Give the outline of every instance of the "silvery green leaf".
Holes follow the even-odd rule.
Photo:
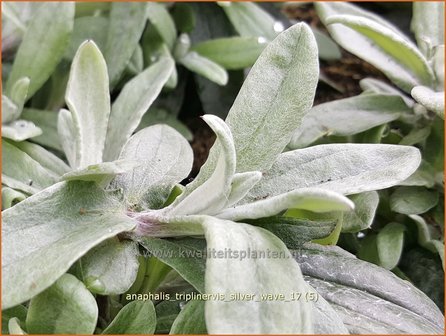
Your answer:
[[[216,63],[229,70],[242,69],[252,66],[266,46],[266,40],[264,41],[256,37],[242,37],[234,36],[236,37],[221,38],[204,41],[193,46],[192,50]]]
[[[24,335],[28,334],[22,329],[19,319],[14,317],[15,318],[11,318],[8,323],[8,334],[15,335]]]
[[[162,58],[153,64],[137,76],[128,82],[126,84],[115,101],[112,106],[107,132],[107,136],[105,144],[104,159],[108,161],[116,159],[124,145],[138,126],[143,116],[157,97],[171,74],[174,67],[174,62],[170,59],[166,58]]]
[[[330,61],[337,60],[341,59],[342,55],[340,49],[336,43],[328,36],[320,30],[316,28],[312,27],[312,30],[316,40],[318,46],[318,50],[319,58],[323,60]]]
[[[26,320],[27,331],[32,334],[64,334],[68,333],[85,334],[92,334],[95,329],[98,317],[98,308],[95,298],[88,290],[83,283],[74,276],[70,274],[64,274],[50,287],[43,292],[31,299]]]
[[[145,208],[157,209],[162,207],[175,184],[187,177],[192,167],[193,159],[193,152],[188,142],[176,131],[170,127],[165,125],[154,125],[140,131],[131,137],[125,145],[120,155],[120,159],[137,161],[140,165],[131,171],[116,178],[113,184],[118,188],[122,188],[128,205],[135,206],[141,206]]]
[[[210,300],[205,302],[205,316],[207,329],[210,334],[237,333],[257,334],[262,333],[313,333],[312,303],[301,300],[292,301],[290,298],[293,292],[306,292],[310,291],[304,280],[298,264],[294,262],[288,250],[281,240],[266,230],[249,225],[209,217],[203,221],[208,250],[223,251],[229,248],[233,251],[244,252],[250,251],[274,253],[278,258],[234,258],[229,260],[225,258],[207,258],[206,263],[206,270],[205,281],[206,293],[225,296],[225,300]],[[254,300],[230,301],[230,295],[235,293],[254,294]],[[263,295],[274,297],[269,300],[260,300]]]
[[[81,17],[86,16],[97,15],[107,13],[109,12],[111,7],[111,3],[107,2],[77,2],[76,5],[76,17]]]
[[[322,21],[327,27],[332,37],[345,49],[375,66],[390,78],[394,83],[407,92],[417,85],[431,85],[433,78],[433,74],[425,58],[413,43],[401,33],[387,23],[382,23],[383,19],[377,20],[376,17],[366,12],[358,10],[353,5],[345,4],[348,9],[349,13],[339,11],[336,6],[328,3],[320,3],[316,5],[320,17]]]
[[[231,190],[225,207],[229,207],[241,200],[249,191],[262,177],[262,173],[257,171],[250,172],[240,173],[234,174],[231,185]]]
[[[409,133],[405,136],[403,137],[399,143],[401,145],[405,145],[409,146],[417,144],[422,142],[427,139],[431,132],[431,128],[430,126],[426,126],[426,127],[419,128],[415,128],[411,129]]]
[[[108,18],[103,16],[85,16],[81,17],[77,17],[74,21],[73,33],[72,34],[69,45],[65,51],[64,58],[67,59],[72,60],[76,53],[79,47],[84,41],[89,40],[93,40],[98,46],[100,50],[105,50],[105,47],[109,22]]]
[[[432,49],[437,46],[445,43],[444,38],[444,2],[413,2],[413,15],[411,23],[411,28],[415,35],[420,50],[428,57],[430,57]]]
[[[30,142],[24,141],[22,142],[14,143],[14,146],[18,148],[40,164],[49,171],[53,172],[58,175],[62,175],[70,171],[70,167],[63,161],[58,157],[51,152],[40,146]]]
[[[97,183],[103,186],[107,185],[116,175],[127,173],[133,170],[139,163],[135,161],[125,160],[117,160],[110,162],[106,162],[90,165],[79,169],[73,170],[63,175],[60,179],[62,181],[92,181]]]
[[[77,136],[75,127],[72,115],[69,110],[61,109],[58,114],[57,125],[57,131],[60,143],[69,164],[73,168],[79,167],[78,148],[77,150],[78,145],[75,140]]]
[[[122,232],[132,230],[135,226],[135,222],[123,214],[123,206],[108,194],[91,183],[81,182],[63,182],[54,185],[30,197],[2,213],[2,235],[4,239],[2,258],[2,288],[3,308],[9,308],[28,300],[52,285],[57,279],[69,269],[71,265],[89,250],[101,242]]]
[[[336,192],[330,190],[315,188],[300,188],[295,190],[284,193],[274,196],[267,196],[264,198],[256,199],[251,202],[233,206],[217,213],[216,217],[236,221],[244,219],[253,219],[277,215],[277,214],[286,209],[293,208],[308,210],[315,212],[346,211],[350,211],[354,208],[354,204],[346,197]]]
[[[335,229],[337,224],[337,220],[332,220],[328,219],[324,220],[311,220],[289,217],[285,214],[284,216],[276,216],[256,219],[254,220],[246,220],[246,223],[261,227],[271,232],[283,241],[288,248],[292,249],[296,249],[300,247],[305,243],[309,242],[315,239],[320,239],[329,236]]]
[[[204,317],[205,313],[205,301],[191,300],[184,306],[173,323],[169,334],[207,334],[205,319]]]
[[[206,115],[202,117],[217,135],[217,139],[212,148],[210,154],[211,160],[207,161],[194,181],[187,186],[185,190],[165,212],[168,216],[179,215],[208,214],[218,213],[225,206],[231,191],[231,183],[235,172],[236,160],[236,156],[233,139],[229,128],[224,121],[217,117],[212,115]],[[217,159],[212,161],[212,156],[216,154]]]
[[[2,178],[2,184],[6,186],[24,193],[31,195],[40,191],[39,189],[29,185],[29,179],[27,183],[22,182],[14,178],[8,176],[2,173],[1,180]]]
[[[8,323],[10,319],[15,318],[17,319],[20,325],[25,324],[27,309],[26,307],[22,305],[18,305],[18,306],[8,309],[2,311],[1,323],[2,329],[2,334],[5,335],[9,333],[8,330]]]
[[[10,96],[13,85],[21,78],[28,77],[30,81],[27,97],[28,100],[46,81],[59,63],[68,44],[73,27],[74,15],[74,3],[68,2],[46,3],[38,7],[29,23],[25,34],[16,55],[11,73],[6,84],[6,91]]]
[[[185,33],[182,33],[177,39],[173,48],[172,53],[174,59],[180,59],[186,55],[189,51],[191,46],[191,41],[189,35]]]
[[[415,172],[406,179],[399,183],[399,185],[410,186],[424,186],[428,188],[432,188],[435,183],[435,171],[433,167],[426,161],[422,160],[421,164]]]
[[[27,196],[21,192],[8,187],[2,187],[1,193],[2,197],[2,210],[7,209],[20,202],[24,200]]]
[[[304,24],[296,24],[279,35],[273,42],[269,43],[250,71],[228,115],[226,121],[231,130],[236,148],[237,158],[237,172],[264,170],[270,168],[273,163],[288,143],[293,132],[300,124],[303,117],[312,105],[318,78],[318,68],[317,47],[312,33],[309,27]]]
[[[110,81],[110,86],[114,87],[117,83],[130,60],[133,53],[143,33],[146,22],[146,15],[147,3],[141,2],[125,3],[115,3],[111,4],[111,8],[109,20],[108,32],[104,50],[104,55],[108,68],[108,77]]]
[[[382,229],[378,232],[376,241],[380,264],[383,268],[390,270],[397,266],[401,256],[403,248],[405,226],[399,223],[389,223]]]
[[[142,236],[166,238],[173,237],[195,236],[199,236],[203,235],[203,230],[201,226],[201,216],[199,215],[173,216],[165,216],[162,210],[151,210],[144,212],[133,212],[130,208],[128,214],[138,223],[134,233],[135,240]]]
[[[34,122],[19,119],[13,121],[8,124],[2,124],[2,137],[10,139],[14,141],[23,141],[30,138],[41,135],[43,131],[33,123]]]
[[[433,111],[443,119],[444,119],[444,111],[445,107],[444,96],[444,92],[436,92],[429,88],[425,86],[417,86],[412,89],[411,94],[414,99],[428,110]]]
[[[157,325],[155,309],[152,301],[148,300],[149,301],[133,301],[124,306],[106,329],[101,334],[112,334],[116,335],[125,334],[153,334]]]
[[[15,120],[20,116],[20,112],[16,104],[9,98],[5,95],[2,95],[2,124],[6,124],[11,122]]]
[[[396,212],[408,215],[416,215],[421,214],[426,212],[438,204],[439,195],[437,191],[429,190],[424,187],[412,186],[403,186],[397,188],[391,195],[389,200],[391,209]]]
[[[76,142],[76,166],[72,168],[83,168],[86,166],[102,162],[102,159],[109,116],[110,112],[110,99],[107,66],[101,53],[93,41],[86,41],[79,48],[73,60],[70,72],[65,99],[71,113],[73,123],[76,137],[69,140]]]
[[[43,131],[40,136],[33,137],[32,141],[42,145],[62,152],[62,146],[60,145],[59,136],[57,130],[57,125],[58,113],[53,111],[49,111],[25,108],[22,113],[23,120],[24,119],[32,122]]]
[[[313,244],[309,244],[303,248],[294,251],[294,255],[301,268],[306,280],[323,297],[327,300],[343,320],[350,333],[354,334],[363,333],[369,334],[378,332],[386,334],[392,333],[435,334],[443,334],[444,322],[444,316],[435,304],[423,293],[410,283],[401,279],[383,268],[355,258],[354,256],[337,247],[324,247]]]
[[[368,77],[359,81],[359,85],[364,92],[371,92],[379,94],[387,94],[396,96],[400,96],[403,99],[407,106],[412,108],[415,102],[404,93],[395,87],[383,81],[373,78],[368,78]]]
[[[16,147],[11,143],[4,140],[2,142],[2,174],[4,174],[27,185],[40,190],[50,186],[57,182],[58,175],[44,168],[41,164],[26,153]]]
[[[418,241],[419,245],[429,250],[434,253],[438,253],[442,261],[443,267],[444,270],[444,243],[438,240],[432,238],[431,231],[430,233],[429,227],[425,220],[421,216],[417,215],[408,215],[416,223],[418,230]]]
[[[84,256],[80,259],[83,281],[88,289],[94,293],[105,295],[115,295],[124,293],[131,287],[136,278],[139,266],[138,257],[139,254],[137,246],[133,241],[120,241],[115,237],[105,241],[92,249]]]
[[[177,33],[174,21],[167,10],[163,4],[151,2],[147,4],[147,8],[146,10],[149,20],[156,29],[162,38],[164,42],[168,45],[169,49],[172,49],[174,44],[177,37]]]
[[[228,75],[225,69],[218,64],[205,57],[201,56],[195,51],[191,51],[183,57],[178,60],[178,62],[191,71],[195,72],[200,75],[207,78],[212,81],[220,85],[226,85],[228,79]]]
[[[277,35],[277,34],[283,31],[283,25],[278,22],[268,13],[256,4],[254,3],[242,2],[238,3],[224,2],[219,2],[219,4],[223,9],[236,30],[241,36],[248,37],[262,37],[267,40],[272,41]]]
[[[30,79],[27,77],[22,77],[24,78],[19,78],[12,86],[10,94],[11,99],[17,107],[18,112],[21,114],[24,105],[27,98],[29,88],[30,84]]]
[[[177,271],[182,277],[201,293],[205,293],[205,283],[204,283],[206,264],[205,256],[206,242],[202,239],[188,238],[167,240],[163,239],[142,237],[138,242],[154,256]]]
[[[302,148],[306,147],[321,137],[330,135],[345,136],[356,134],[377,126],[396,120],[400,115],[411,111],[406,105],[400,97],[378,94],[363,94],[357,96],[333,101],[315,106],[304,117],[301,124],[294,133],[289,144],[289,148]]]
[[[342,232],[357,232],[366,229],[370,228],[374,219],[377,208],[378,207],[379,199],[378,193],[375,191],[371,191],[349,196],[350,200],[354,203],[355,207],[353,211],[343,213]]]
[[[272,167],[264,173],[263,177],[240,203],[241,204],[252,202],[258,199],[283,194],[295,189],[312,187],[335,191],[346,195],[388,188],[397,184],[409,177],[418,167],[421,161],[420,151],[414,147],[391,145],[345,144],[331,144],[329,145],[322,145],[286,152],[280,155]]]
[[[186,140],[191,141],[193,140],[193,134],[186,125],[182,122],[172,113],[170,113],[166,110],[161,108],[157,108],[153,107],[143,116],[136,130],[139,131],[147,127],[152,126],[158,124],[164,124],[173,128],[183,136]]]

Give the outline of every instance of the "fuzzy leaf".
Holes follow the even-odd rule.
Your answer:
[[[357,232],[366,229],[370,228],[374,219],[377,208],[378,207],[379,199],[378,193],[375,191],[371,191],[349,196],[350,200],[354,203],[355,207],[353,211],[347,212],[343,214],[342,232]]]
[[[329,37],[324,33],[318,29],[311,27],[316,40],[318,47],[319,58],[323,60],[330,61],[337,60],[341,59],[342,55],[340,49],[336,43]]]
[[[20,116],[20,112],[17,106],[11,99],[4,95],[2,95],[2,124],[6,124],[11,122],[15,120]]]
[[[398,187],[391,195],[390,198],[390,207],[393,211],[404,214],[410,215],[414,215],[421,214],[426,212],[432,208],[437,205],[439,197],[438,192],[429,190],[423,187],[409,186]]]
[[[268,169],[287,145],[294,130],[300,126],[301,120],[312,104],[318,79],[318,68],[317,47],[311,30],[304,24],[296,24],[281,34],[271,43],[267,46],[250,71],[226,119],[233,135],[237,156],[237,167],[236,172],[242,172]]]
[[[411,24],[411,28],[414,32],[419,47],[427,57],[430,57],[432,48],[445,43],[444,38],[444,2],[413,2],[413,15]]]
[[[178,316],[173,323],[169,334],[207,334],[207,333],[204,315],[205,313],[205,303],[202,301],[189,301],[186,305],[181,311]]]
[[[25,183],[20,181],[14,178],[12,178],[4,174],[2,174],[1,178],[2,184],[6,186],[24,193],[31,195],[40,191],[40,190],[36,188],[29,185],[29,179],[27,183]]]
[[[62,109],[59,112],[57,122],[57,131],[59,138],[60,143],[62,147],[68,162],[72,168],[76,168],[79,164],[78,151],[78,145],[75,140],[77,136],[75,126],[73,120],[72,114],[68,110]]]
[[[98,309],[95,298],[88,290],[83,283],[71,274],[64,274],[50,287],[35,297],[30,302],[26,322],[28,332],[34,334],[65,334],[69,333],[84,334],[92,334],[96,326],[98,315]]]
[[[266,40],[264,43],[261,39],[254,37],[231,37],[225,38],[214,39],[202,42],[193,46],[192,50],[216,63],[229,70],[233,70],[246,68],[252,66],[266,46]]]
[[[187,186],[185,190],[166,211],[169,216],[176,215],[209,214],[217,213],[225,206],[231,191],[231,184],[235,171],[236,162],[235,157],[235,149],[231,133],[227,125],[218,117],[211,115],[205,115],[203,118],[217,135],[217,140],[211,150],[210,157],[217,153],[218,159],[214,161],[212,159],[207,161],[194,181]]]
[[[2,126],[2,137],[10,139],[14,141],[21,141],[38,136],[42,134],[42,130],[36,126],[33,122],[24,120],[15,120],[8,124]]]
[[[218,64],[205,57],[201,56],[196,52],[193,51],[188,53],[183,57],[178,60],[180,63],[188,69],[214,82],[219,85],[226,85],[228,81],[228,75],[225,69]]]
[[[412,108],[415,102],[404,93],[394,86],[381,80],[376,79],[367,77],[359,81],[359,84],[364,93],[368,93],[370,92],[380,94],[385,94],[394,96],[398,96],[402,98],[408,107]]]
[[[80,262],[81,264],[83,281],[89,290],[95,293],[103,295],[114,295],[121,294],[127,291],[135,281],[139,265],[138,258],[138,252],[137,245],[131,241],[124,241],[120,242],[117,238],[111,238],[98,245],[81,258]]]
[[[50,76],[60,61],[69,42],[74,20],[74,3],[55,2],[42,4],[35,12],[30,22],[16,55],[11,73],[6,84],[6,92],[11,93],[12,86],[22,77],[28,77],[30,81],[27,97],[28,100],[45,82]]]
[[[377,249],[379,257],[380,265],[386,269],[390,270],[397,266],[398,263],[402,254],[405,226],[399,223],[389,223],[381,230],[379,232],[376,239]]]
[[[306,279],[317,291],[323,297],[331,304],[352,334],[364,333],[368,334],[377,332],[385,334],[393,333],[434,334],[443,334],[444,318],[437,306],[423,293],[407,281],[402,280],[392,273],[378,266],[357,259],[352,255],[337,247],[323,247],[311,244],[302,249],[294,251],[294,255],[299,264]]]
[[[129,303],[122,308],[114,319],[106,329],[104,330],[102,334],[112,334],[116,335],[125,334],[153,334],[156,326],[156,319],[155,308],[151,300],[147,301],[134,301]]]
[[[24,200],[27,196],[21,192],[8,187],[2,187],[1,193],[2,209],[3,210],[11,207],[17,203],[18,203]]]
[[[104,160],[108,161],[116,159],[124,145],[138,126],[143,116],[157,97],[171,74],[174,67],[174,62],[167,58],[162,58],[153,64],[140,74],[128,82],[126,84],[115,101],[112,106],[105,145]]]
[[[226,207],[229,207],[242,199],[256,183],[260,180],[262,176],[261,172],[255,171],[257,172],[252,172],[238,173],[234,175],[231,186],[231,191],[229,195],[227,200]]]
[[[271,197],[267,196],[266,199],[256,199],[253,202],[231,207],[220,212],[216,216],[219,218],[237,221],[244,219],[253,219],[277,215],[281,211],[292,208],[308,210],[315,212],[344,211],[348,211],[354,209],[354,204],[349,199],[334,191],[315,188],[299,188],[299,189]]]
[[[333,101],[315,106],[308,113],[303,119],[301,125],[293,134],[289,147],[294,148],[302,148],[306,147],[321,137],[330,135],[345,136],[353,135],[392,121],[397,119],[402,113],[410,113],[411,111],[406,105],[400,97],[378,94],[366,94]]]
[[[127,203],[130,205],[138,205],[144,208],[149,208],[156,209],[161,207],[165,202],[175,184],[187,177],[192,167],[193,159],[192,149],[186,140],[176,131],[170,127],[165,125],[155,125],[144,129],[132,136],[123,148],[120,159],[137,161],[140,165],[131,171],[116,178],[114,185],[119,188],[123,188]]]
[[[269,251],[276,254],[278,258],[248,258],[244,259],[208,258],[206,262],[206,293],[225,296],[225,300],[210,300],[205,302],[205,314],[207,330],[211,334],[236,333],[258,334],[263,333],[312,333],[313,329],[312,317],[313,303],[301,300],[289,301],[292,292],[307,292],[308,288],[304,280],[298,264],[293,261],[289,252],[282,241],[268,231],[245,224],[221,220],[210,217],[203,222],[208,250],[223,251],[228,248],[234,251],[245,252],[249,249],[258,253]],[[250,294],[256,295],[254,300],[239,300],[230,301],[230,295],[235,293]],[[283,300],[279,299],[261,300],[262,295],[282,296]]]
[[[2,213],[2,233],[4,240],[2,254],[2,288],[3,308],[9,308],[28,300],[52,285],[60,276],[66,272],[73,263],[93,247],[104,240],[124,231],[132,230],[136,224],[129,218],[122,214],[123,210],[122,205],[101,189],[97,188],[94,184],[83,182],[69,183],[63,182],[55,185],[23,201]]]
[[[10,97],[11,99],[17,107],[18,112],[21,114],[22,110],[27,98],[30,83],[30,79],[28,77],[24,77],[19,79],[13,85],[11,90]]]
[[[75,55],[70,72],[65,99],[71,113],[73,124],[74,124],[76,149],[76,166],[72,168],[83,168],[90,165],[102,162],[102,159],[109,116],[110,112],[110,98],[108,81],[107,66],[103,57],[100,51],[92,41],[87,41],[82,44]]]
[[[265,11],[255,3],[241,2],[242,3],[220,2],[219,4],[224,10],[229,19],[236,30],[242,37],[262,37],[270,41],[274,39],[283,29],[282,25],[279,26],[271,15]]]
[[[142,2],[122,3],[115,2],[111,6],[107,39],[106,39],[104,55],[108,68],[108,78],[112,88],[116,85],[128,64],[141,37],[146,23],[146,15],[147,3]]]
[[[137,166],[137,161],[121,160],[111,162],[105,162],[97,164],[87,166],[87,167],[71,171],[63,175],[60,180],[63,181],[91,181],[104,185],[108,184],[116,175],[127,173],[133,169]]]
[[[171,50],[174,44],[177,37],[177,33],[174,21],[166,9],[164,5],[159,3],[149,2],[147,5],[147,15],[149,20],[156,29],[164,41]]]
[[[433,167],[426,161],[422,160],[421,164],[415,172],[406,179],[398,184],[400,185],[409,186],[424,186],[428,188],[432,188],[435,183],[435,171]]]
[[[395,185],[409,177],[417,168],[421,162],[420,152],[415,147],[388,145],[349,144],[333,144],[331,145],[321,145],[292,151],[281,154],[270,170],[266,171],[261,179],[239,204],[243,204],[267,197],[283,194],[295,189],[312,187],[332,190],[346,195],[375,190],[384,189]]]
[[[25,322],[27,313],[27,309],[24,305],[20,305],[15,307],[8,309],[2,311],[1,321],[2,327],[2,334],[4,335],[8,334],[8,323],[11,318],[15,318],[19,320],[20,321],[20,325],[25,325]]]
[[[436,113],[444,120],[445,101],[444,103],[444,92],[436,92],[427,87],[423,86],[417,86],[412,89],[411,94],[414,99],[428,110],[432,111]]]
[[[17,335],[26,335],[27,333],[22,329],[20,321],[18,318],[11,318],[8,323],[8,334]]]
[[[328,3],[319,3],[317,6],[319,16],[328,29],[331,35],[343,48],[370,63],[387,75],[394,83],[407,92],[417,85],[431,85],[433,78],[433,74],[425,58],[413,43],[405,36],[380,20],[379,21],[367,14],[360,12],[346,14],[346,11],[340,12]],[[346,7],[355,7],[352,5],[346,4]],[[356,10],[350,10],[352,13]]]
[[[57,182],[57,175],[47,170],[38,162],[26,153],[16,147],[11,143],[4,140],[2,143],[2,174],[4,174],[27,185],[40,190],[50,186]]]

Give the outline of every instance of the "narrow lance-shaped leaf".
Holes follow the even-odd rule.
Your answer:
[[[276,22],[272,16],[261,8],[255,3],[242,2],[238,3],[224,2],[219,3],[224,10],[229,19],[236,30],[241,36],[248,37],[262,37],[270,41],[274,39],[277,35],[279,33],[283,31],[283,26],[280,22]]]
[[[78,149],[78,145],[76,140],[77,136],[75,127],[72,115],[69,111],[65,109],[61,109],[58,114],[57,121],[57,132],[59,139],[60,145],[64,152],[67,160],[71,167],[75,168],[79,166]]]
[[[91,183],[81,182],[69,183],[63,182],[50,187],[3,212],[2,217],[2,233],[4,240],[2,252],[2,288],[3,308],[9,308],[28,300],[52,285],[58,278],[68,270],[70,266],[90,249],[104,240],[124,231],[132,230],[135,226],[134,221],[122,214],[124,210],[122,205],[101,189]],[[60,216],[53,216],[56,212]]]
[[[110,112],[110,98],[108,80],[107,67],[104,58],[94,42],[87,41],[81,45],[76,54],[72,64],[65,99],[71,113],[75,131],[76,155],[76,168],[83,168],[86,166],[102,162],[102,158],[104,147],[108,121]]]
[[[142,35],[145,25],[147,17],[146,15],[147,3],[143,2],[120,3],[116,2],[111,4],[111,8],[109,20],[108,32],[104,54],[108,67],[108,77],[112,88],[116,85],[130,60],[133,53]]]
[[[218,64],[205,57],[201,56],[195,51],[191,51],[181,58],[178,61],[188,69],[199,74],[220,85],[226,85],[228,79],[228,75],[225,69]]]
[[[270,170],[266,171],[259,182],[239,204],[244,204],[266,197],[270,197],[301,188],[316,187],[335,191],[345,195],[388,188],[404,180],[412,174],[420,164],[421,158],[420,151],[416,147],[389,145],[348,144],[333,144],[331,145],[321,145],[303,149],[291,151],[281,154]]]
[[[174,44],[177,37],[177,33],[174,21],[167,10],[164,5],[159,3],[149,2],[147,5],[147,15],[149,19],[152,24],[156,29],[162,38],[164,42],[168,45],[169,49],[172,49]]]
[[[268,333],[312,333],[313,329],[312,312],[312,303],[301,300],[292,300],[292,293],[301,292],[308,292],[308,288],[304,280],[298,264],[294,262],[289,252],[281,241],[268,231],[245,224],[220,220],[210,217],[203,222],[208,249],[219,251],[229,249],[243,253],[249,250],[258,253],[269,251],[274,254],[277,258],[233,258],[229,260],[225,258],[208,258],[206,264],[206,293],[224,297],[221,299],[205,301],[205,313],[206,325],[209,333],[247,333],[251,334]],[[250,300],[230,300],[234,293],[252,295]]]
[[[243,198],[256,183],[260,180],[262,176],[261,172],[256,171],[254,172],[250,172],[240,173],[234,174],[231,185],[231,191],[229,195],[227,200],[226,207],[228,207],[236,203]]]
[[[425,58],[418,50],[416,46],[395,27],[378,16],[347,3],[338,4],[325,2],[316,4],[316,8],[320,18],[327,27],[332,37],[345,49],[372,64],[385,73],[394,83],[407,92],[417,85],[424,84],[429,85],[432,81],[432,72]]]
[[[2,103],[2,124],[6,124],[15,120],[20,116],[20,112],[16,104],[9,98],[5,95],[2,95],[2,99],[1,97]]]
[[[36,91],[44,84],[54,70],[61,59],[69,42],[70,35],[73,28],[74,14],[74,3],[66,2],[55,2],[53,3],[46,3],[39,6],[30,22],[16,55],[11,73],[6,84],[6,92],[11,93],[12,86],[22,77],[28,77],[30,80],[30,85],[28,90],[27,99],[33,96]]]
[[[156,326],[156,315],[154,306],[151,300],[146,301],[133,301],[124,306],[106,329],[104,330],[102,334],[112,334],[116,335],[123,334],[153,334]]]
[[[40,136],[33,137],[33,142],[37,143],[44,146],[60,151],[62,151],[62,147],[60,143],[59,136],[57,130],[57,125],[58,113],[54,111],[50,111],[25,108],[22,113],[22,118],[32,122],[43,131]],[[70,139],[74,139],[71,136]]]
[[[411,23],[411,28],[415,34],[418,46],[423,52],[425,56],[430,57],[432,49],[436,46],[444,44],[444,2],[433,2],[413,2],[413,15]]]
[[[356,134],[377,126],[390,122],[396,119],[403,113],[410,113],[411,111],[399,96],[393,96],[378,94],[364,94],[357,96],[333,101],[315,106],[308,113],[303,119],[302,123],[299,128],[295,131],[290,142],[289,147],[294,148],[302,148],[306,147],[321,137],[331,135],[346,136]]]
[[[162,88],[165,84],[171,74],[174,67],[174,62],[170,59],[166,58],[162,58],[153,64],[137,76],[128,82],[126,84],[113,104],[108,125],[106,142],[105,143],[104,160],[109,161],[116,159],[124,145],[138,126],[143,116],[160,93]]]
[[[193,158],[192,149],[186,140],[176,131],[170,127],[165,125],[155,125],[144,129],[135,134],[127,143],[123,149],[120,158],[138,162],[139,166],[127,173],[121,175],[116,178],[113,184],[118,188],[122,188],[128,205],[140,207],[144,208],[157,209],[162,207],[175,184],[186,178],[192,168]]]
[[[98,309],[96,301],[94,297],[88,290],[83,283],[74,276],[70,274],[64,274],[50,287],[43,292],[31,299],[26,320],[27,332],[34,334],[64,334],[68,333],[87,334],[91,334],[95,329],[98,316]]]
[[[236,162],[234,145],[231,133],[224,121],[217,117],[212,115],[205,115],[203,118],[217,135],[217,141],[212,147],[210,156],[218,153],[217,161],[212,159],[207,161],[195,180],[187,186],[185,190],[168,209],[164,212],[170,216],[175,215],[212,214],[221,210],[226,204],[231,188],[231,184],[235,171]]]
[[[300,126],[301,120],[312,104],[318,79],[318,68],[317,47],[311,30],[304,24],[297,24],[281,34],[267,46],[250,71],[228,115],[226,121],[231,130],[236,148],[237,158],[237,167],[236,172],[242,172],[268,169],[273,163],[288,143],[294,130]]]
[[[259,38],[253,37],[230,37],[228,38],[224,38],[214,39],[202,42],[193,46],[192,50],[229,70],[242,69],[252,66],[266,46],[266,42]]]

